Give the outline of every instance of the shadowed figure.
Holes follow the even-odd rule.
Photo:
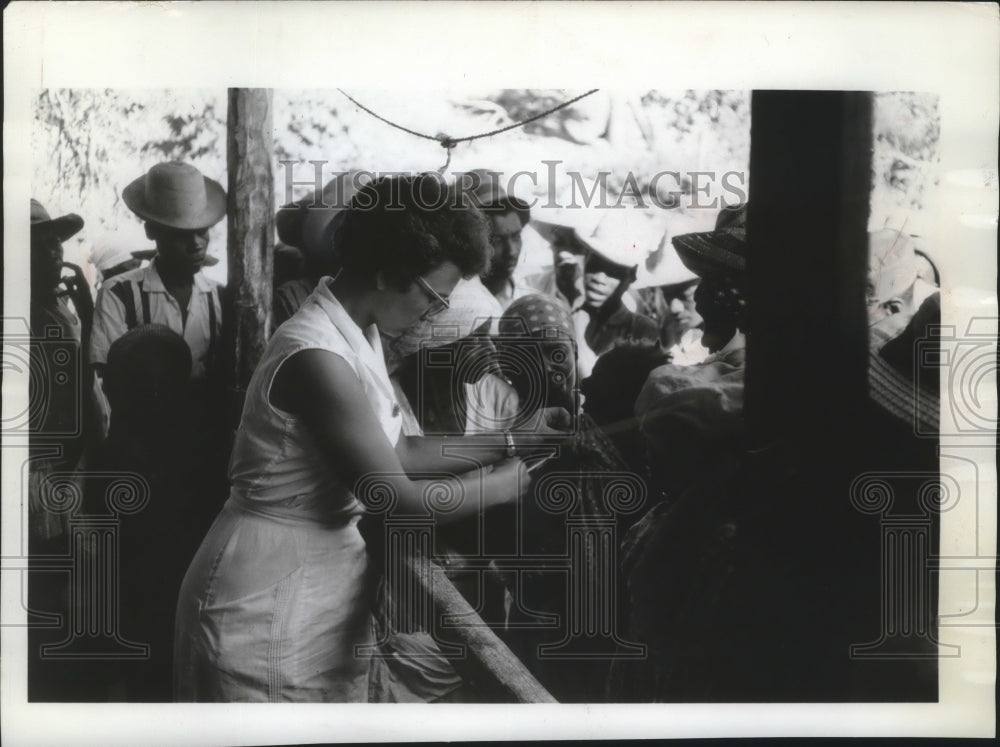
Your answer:
[[[149,501],[139,512],[119,517],[119,563],[121,626],[125,638],[150,645],[149,659],[117,662],[111,666],[116,676],[110,695],[113,700],[170,702],[174,615],[181,579],[218,507],[219,487],[212,485],[201,465],[205,458],[192,432],[194,420],[189,399],[191,351],[182,337],[163,325],[139,325],[114,341],[109,350],[103,385],[112,410],[108,437],[100,451],[95,468],[112,476],[88,483],[88,514],[106,514],[105,494],[116,473],[137,473],[148,485]]]
[[[529,295],[514,301],[501,319],[496,340],[500,366],[516,390],[517,405],[506,408],[520,421],[529,422],[546,408],[563,408],[572,414],[576,428],[560,443],[558,454],[535,469],[535,486],[519,505],[519,525],[510,510],[510,537],[519,537],[519,546],[507,548],[523,556],[552,557],[552,566],[502,574],[508,590],[506,624],[501,634],[510,647],[560,702],[597,702],[603,700],[609,658],[590,658],[604,643],[599,630],[592,631],[588,640],[578,640],[574,658],[545,658],[538,647],[559,644],[581,620],[582,609],[574,607],[571,587],[604,570],[597,547],[587,551],[581,566],[574,566],[566,574],[563,559],[571,556],[570,524],[578,522],[581,530],[595,526],[594,522],[611,516],[604,500],[611,480],[630,471],[612,443],[579,407],[576,386],[577,362],[573,323],[569,312],[549,296]],[[552,505],[566,488],[576,496],[576,507],[568,511],[554,511]],[[558,615],[559,628],[542,629],[521,627],[538,621],[538,615]],[[612,578],[603,578],[603,590],[613,588]],[[619,527],[630,517],[614,516]],[[596,602],[592,599],[579,599],[583,606]],[[545,480],[551,474],[562,487]],[[607,601],[617,611],[616,600],[611,596]],[[615,548],[607,546],[606,551],[615,555]],[[609,609],[606,621],[616,615]]]

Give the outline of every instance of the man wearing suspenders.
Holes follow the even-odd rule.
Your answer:
[[[156,253],[148,267],[132,269],[108,279],[98,293],[89,356],[104,384],[111,384],[110,433],[101,450],[97,471],[112,475],[125,471],[141,474],[148,484],[148,505],[122,522],[118,558],[121,622],[127,639],[150,644],[150,655],[145,660],[124,662],[114,671],[127,700],[161,700],[170,694],[173,610],[185,567],[220,508],[226,494],[226,463],[229,450],[226,400],[224,400],[219,360],[222,345],[222,309],[219,284],[207,278],[201,268],[206,264],[209,228],[226,217],[226,195],[221,185],[205,177],[194,166],[178,162],[160,163],[122,190],[125,203],[144,223],[147,237],[155,243]],[[176,379],[187,373],[175,346],[182,339],[191,353],[189,382]],[[103,382],[104,366],[111,380]]]
[[[98,294],[90,347],[90,359],[99,374],[103,369],[111,343],[130,329],[146,324],[164,324],[182,336],[190,348],[193,362],[191,378],[194,391],[205,390],[214,375],[221,343],[222,309],[219,285],[200,272],[207,259],[208,229],[226,216],[226,194],[220,184],[203,176],[195,167],[181,162],[166,162],[155,166],[124,189],[123,198],[127,206],[145,222],[146,236],[156,243],[156,255],[149,266],[125,272],[107,281]]]

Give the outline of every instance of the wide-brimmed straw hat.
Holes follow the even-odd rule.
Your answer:
[[[202,175],[198,169],[189,164],[174,161],[156,164],[147,173],[130,183],[123,191],[123,198],[127,206],[142,219],[177,229],[192,230],[205,229],[219,222],[226,214],[226,193],[220,184]]]
[[[868,372],[869,396],[879,406],[913,428],[917,434],[928,435],[939,432],[940,414],[939,384],[940,380],[940,333],[934,330],[935,325],[940,325],[940,294],[936,293],[925,299],[902,333],[877,349],[870,350]]]
[[[895,229],[882,229],[868,233],[869,253],[869,294],[873,300],[883,301],[900,296],[910,290],[918,278],[920,267],[916,250],[924,244],[912,236]]]
[[[642,219],[629,208],[618,210],[591,208],[571,209],[567,208],[548,220],[533,220],[532,225],[539,234],[553,246],[561,245],[581,254],[591,252],[602,258],[612,269],[624,274],[641,264],[650,252],[655,251],[658,237],[653,237]]]
[[[34,199],[30,200],[30,226],[32,235],[38,236],[47,235],[56,236],[60,241],[64,241],[73,236],[83,228],[84,224],[83,218],[75,213],[70,213],[60,217],[53,219],[41,203]]]
[[[702,278],[711,276],[741,274],[746,271],[746,215],[747,207],[745,203],[740,205],[724,208],[718,215],[715,231],[682,234],[674,237],[672,242],[681,260],[687,268]]]
[[[676,284],[692,280],[698,277],[684,266],[667,240],[668,234],[662,222],[640,209],[627,207],[622,209],[595,208],[562,210],[554,221],[533,220],[532,225],[550,244],[567,243],[578,251],[588,251],[600,256],[616,276],[627,276],[634,270],[636,276],[630,287],[637,288]]]

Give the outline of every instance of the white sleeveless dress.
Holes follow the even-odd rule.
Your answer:
[[[416,701],[441,698],[462,684],[452,668],[438,655],[428,635],[410,642],[421,651],[419,673],[409,664],[398,678],[386,667],[384,658],[358,654],[357,649],[375,644],[374,605],[378,580],[357,525],[364,510],[299,419],[272,406],[267,398],[277,369],[292,355],[309,348],[328,350],[342,357],[355,371],[390,444],[399,439],[402,417],[386,370],[377,329],[362,332],[330,291],[329,278],[324,278],[298,312],[275,332],[250,383],[230,464],[231,494],[186,573],[177,608],[174,662],[174,699],[182,701],[284,701],[317,702]]]

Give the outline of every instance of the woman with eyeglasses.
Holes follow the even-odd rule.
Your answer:
[[[462,683],[428,636],[409,639],[411,657],[375,632],[374,600],[379,574],[358,528],[359,517],[389,494],[397,513],[426,514],[425,491],[435,485],[462,497],[454,509],[436,517],[440,522],[472,516],[490,506],[515,502],[530,484],[510,434],[474,437],[480,469],[445,456],[442,440],[400,436],[401,414],[385,366],[379,333],[392,337],[446,307],[457,281],[480,274],[490,256],[488,226],[483,215],[435,175],[381,178],[359,190],[336,233],[336,244],[342,271],[334,278],[324,278],[303,306],[274,333],[251,380],[230,464],[231,495],[188,570],[178,603],[174,676],[175,698],[190,701],[425,701],[451,698]]]

